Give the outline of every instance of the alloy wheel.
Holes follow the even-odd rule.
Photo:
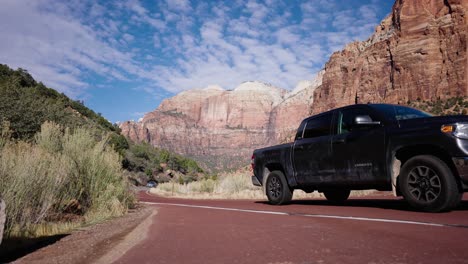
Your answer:
[[[417,166],[410,171],[407,183],[408,185],[408,189],[411,195],[418,200],[424,202],[431,202],[435,200],[440,196],[442,187],[441,180],[440,176],[436,172],[430,168],[426,166]]]

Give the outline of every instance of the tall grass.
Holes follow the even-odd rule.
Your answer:
[[[257,187],[252,184],[251,179],[252,173],[245,169],[236,172],[228,173],[222,173],[215,179],[210,178],[183,184],[180,184],[174,181],[160,184],[156,188],[152,188],[151,192],[159,195],[177,197],[207,199],[257,199],[266,200],[266,196],[262,187]],[[308,194],[301,190],[295,190],[293,194],[293,199],[323,198],[324,194],[317,192],[310,193]],[[352,191],[351,196],[363,196],[374,193],[376,190],[366,190],[362,191]]]
[[[168,196],[194,198],[199,198],[203,199],[207,198],[224,199],[265,199],[266,197],[261,187],[257,187],[252,185],[250,172],[245,170],[232,173],[223,173],[214,179],[210,178],[200,180],[188,183],[182,184],[175,182],[171,182],[159,184],[157,188],[153,188],[151,192],[161,195]],[[301,196],[302,191],[296,191],[294,195],[297,198]]]
[[[42,125],[41,130],[35,137],[35,141],[31,143],[6,141],[4,137],[0,149],[0,194],[6,202],[7,218],[5,228],[5,235],[10,236],[14,230],[15,235],[26,235],[35,231],[34,229],[52,219],[60,220],[62,216],[67,214],[78,215],[87,221],[92,221],[118,215],[123,214],[134,201],[134,197],[129,190],[121,168],[120,157],[107,143],[107,137],[96,138],[96,133],[83,128],[79,128],[71,131],[53,123],[47,122]]]

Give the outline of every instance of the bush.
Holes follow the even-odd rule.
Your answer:
[[[123,161],[123,167],[129,171],[138,172],[143,172],[150,176],[156,176],[165,169],[179,172],[187,176],[181,180],[181,183],[192,181],[198,173],[202,173],[203,171],[195,161],[170,152],[166,150],[157,148],[147,143],[139,143],[137,144],[131,144],[129,148],[125,153],[125,157]],[[164,168],[160,165],[164,163]]]
[[[7,236],[15,229],[26,233],[32,231],[35,225],[45,222],[47,218],[54,218],[65,213],[71,213],[81,215],[87,218],[103,218],[123,214],[134,203],[134,198],[128,188],[128,183],[123,176],[119,154],[106,144],[108,138],[103,135],[100,139],[96,139],[93,132],[82,128],[77,128],[73,132],[53,123],[46,122],[41,127],[41,131],[35,137],[35,143],[16,142],[7,142],[0,150],[0,194],[5,200],[8,205],[5,232]]]

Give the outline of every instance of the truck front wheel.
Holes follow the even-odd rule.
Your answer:
[[[284,175],[281,171],[274,171],[270,172],[267,178],[265,188],[266,193],[269,203],[275,205],[280,205],[289,203],[291,201],[293,192],[288,185],[286,179]]]
[[[452,172],[445,162],[434,156],[428,155],[420,155],[409,159],[402,167],[399,177],[399,185],[401,193],[407,202],[413,207],[420,210],[430,212],[438,212],[450,210],[458,205],[461,199],[462,195],[458,188],[456,180]]]

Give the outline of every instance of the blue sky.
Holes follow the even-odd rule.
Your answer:
[[[242,82],[255,80],[270,83],[283,89],[293,89],[299,81],[312,79],[317,71],[323,68],[331,54],[353,40],[366,40],[383,18],[391,12],[392,0],[321,0],[299,1],[288,0],[244,1],[140,0],[104,1],[82,0],[1,0],[0,11],[0,63],[6,64],[15,69],[19,67],[26,69],[39,81],[75,99],[84,100],[86,105],[112,122],[138,119],[146,112],[154,110],[163,99],[182,91],[217,84],[226,89],[233,89]]]

